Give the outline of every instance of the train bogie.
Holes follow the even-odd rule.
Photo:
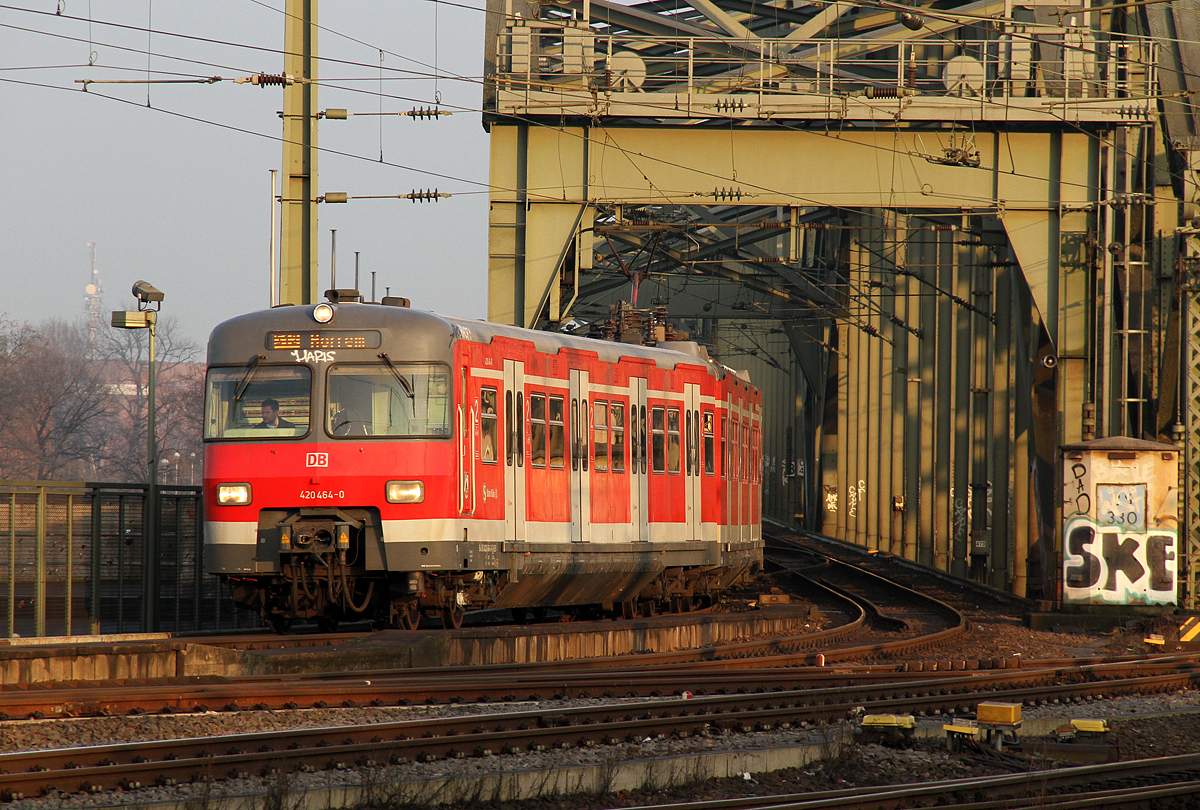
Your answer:
[[[453,628],[475,608],[607,610],[616,616],[707,603],[762,561],[759,502],[761,400],[751,385],[697,351],[650,348],[445,318],[396,306],[344,303],[278,308],[233,319],[217,327],[210,341],[205,420],[206,568],[229,582],[236,603],[257,610],[277,629],[304,618],[329,626],[344,618],[369,618],[394,627],[413,628],[422,615],[438,614]]]

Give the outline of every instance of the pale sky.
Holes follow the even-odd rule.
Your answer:
[[[90,275],[89,242],[95,242],[106,311],[127,307],[133,282],[144,277],[167,294],[162,313],[175,316],[185,335],[203,347],[214,324],[269,304],[270,169],[280,169],[282,90],[232,83],[239,76],[283,71],[284,0],[209,0],[203,3],[18,0],[0,7],[0,283],[0,317],[20,322],[81,316]],[[318,192],[345,191],[352,196],[397,194],[432,188],[455,195],[434,204],[395,200],[362,200],[318,206],[320,291],[329,287],[330,229],[337,229],[338,287],[352,287],[355,251],[359,251],[363,293],[370,295],[370,271],[377,272],[377,292],[410,297],[414,306],[475,319],[486,316],[488,138],[481,125],[484,0],[462,0],[473,10],[422,0],[321,2],[319,49],[322,61],[318,107],[380,112],[380,50],[383,54],[382,110],[392,112],[440,104],[455,114],[434,121],[395,116],[360,116],[320,123],[319,137],[320,153]],[[222,76],[217,84],[93,84],[85,94],[76,80],[145,79],[155,79]]]

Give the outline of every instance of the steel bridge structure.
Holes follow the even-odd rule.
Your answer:
[[[1200,3],[1081,5],[983,0],[907,4],[882,0],[670,0],[625,4],[604,0],[488,0],[483,117],[492,148],[488,319],[532,327],[597,333],[619,308],[658,311],[729,366],[747,369],[766,395],[765,514],[1034,598],[1054,600],[1062,562],[1060,446],[1093,438],[1120,436],[1182,445],[1178,526],[1182,600],[1194,605],[1200,580],[1200,214],[1197,185],[1200,125],[1189,101],[1198,85]]]

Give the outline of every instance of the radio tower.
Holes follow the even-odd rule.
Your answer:
[[[87,243],[90,253],[91,273],[90,282],[85,289],[85,300],[84,309],[88,319],[88,350],[90,358],[95,359],[96,336],[103,325],[103,288],[96,262],[96,242]]]

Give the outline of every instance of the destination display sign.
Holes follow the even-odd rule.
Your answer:
[[[270,350],[329,350],[378,348],[381,344],[381,333],[376,330],[324,330],[312,331],[268,332],[266,338],[266,348]]]

